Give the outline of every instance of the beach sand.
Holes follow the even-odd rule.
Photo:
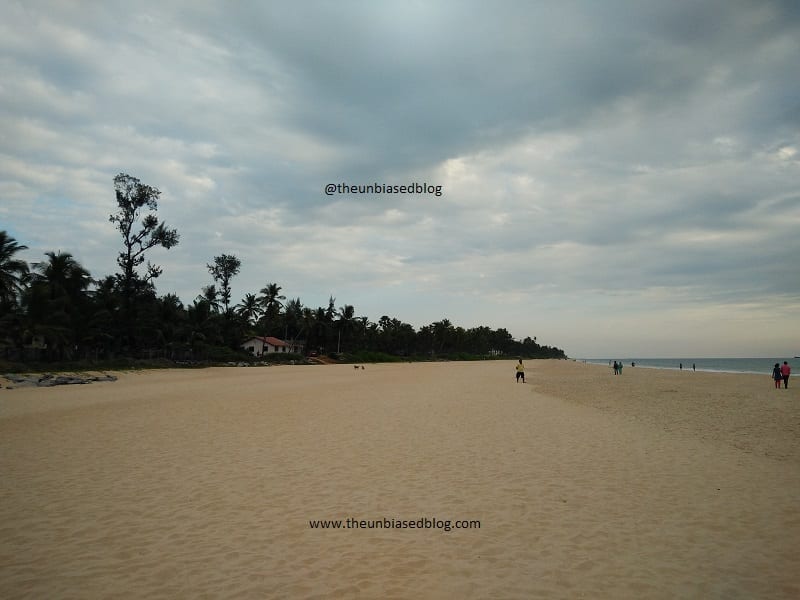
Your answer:
[[[515,384],[513,361],[367,365],[363,371],[346,365],[123,372],[118,382],[47,388],[0,390],[0,598],[800,598],[800,385],[775,391],[767,371],[763,376],[683,372],[627,367],[618,378],[607,367],[566,361],[527,361],[527,384]],[[480,521],[480,529],[314,529],[309,520]]]

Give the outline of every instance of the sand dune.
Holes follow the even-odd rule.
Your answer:
[[[119,382],[60,388],[0,390],[0,597],[15,598],[800,598],[800,510],[800,395],[796,389],[774,390],[768,377],[628,369],[618,378],[606,368],[563,361],[530,362],[527,384],[514,384],[512,362],[369,365],[362,371],[345,365],[161,371],[121,374]],[[480,529],[314,528],[309,520],[362,521],[480,521]]]

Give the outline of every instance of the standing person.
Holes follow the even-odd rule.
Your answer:
[[[521,378],[524,384],[525,382],[525,378],[524,367],[522,359],[518,359],[520,360],[516,366],[516,382],[518,383]]]
[[[682,370],[683,366],[682,363],[679,363],[679,370],[683,371]]]
[[[618,368],[618,374],[620,375],[622,374],[623,366],[623,362],[621,361],[619,361]]]
[[[789,377],[791,373],[791,369],[787,361],[784,361],[781,367],[781,373],[784,385],[784,389],[788,389],[788,383]]]
[[[692,366],[693,372],[697,371],[696,370],[696,365],[694,362]]]
[[[613,364],[613,367],[614,375],[617,375],[618,373],[619,365],[618,367],[618,362],[615,360]]]
[[[781,371],[781,367],[779,363],[775,363],[772,374],[772,376],[774,383],[776,389],[780,389],[780,385],[783,378],[782,372]]]

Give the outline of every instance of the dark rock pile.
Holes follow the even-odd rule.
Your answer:
[[[5,386],[9,389],[13,389],[16,387],[51,387],[61,385],[66,385],[87,384],[95,382],[112,381],[116,381],[117,377],[113,375],[57,375],[47,373],[45,374],[22,375],[14,374],[5,374],[4,377],[14,385]]]

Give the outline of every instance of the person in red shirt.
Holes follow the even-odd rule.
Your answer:
[[[784,389],[788,389],[788,383],[789,377],[791,373],[791,368],[786,360],[781,367],[781,373],[783,380],[784,385]]]

